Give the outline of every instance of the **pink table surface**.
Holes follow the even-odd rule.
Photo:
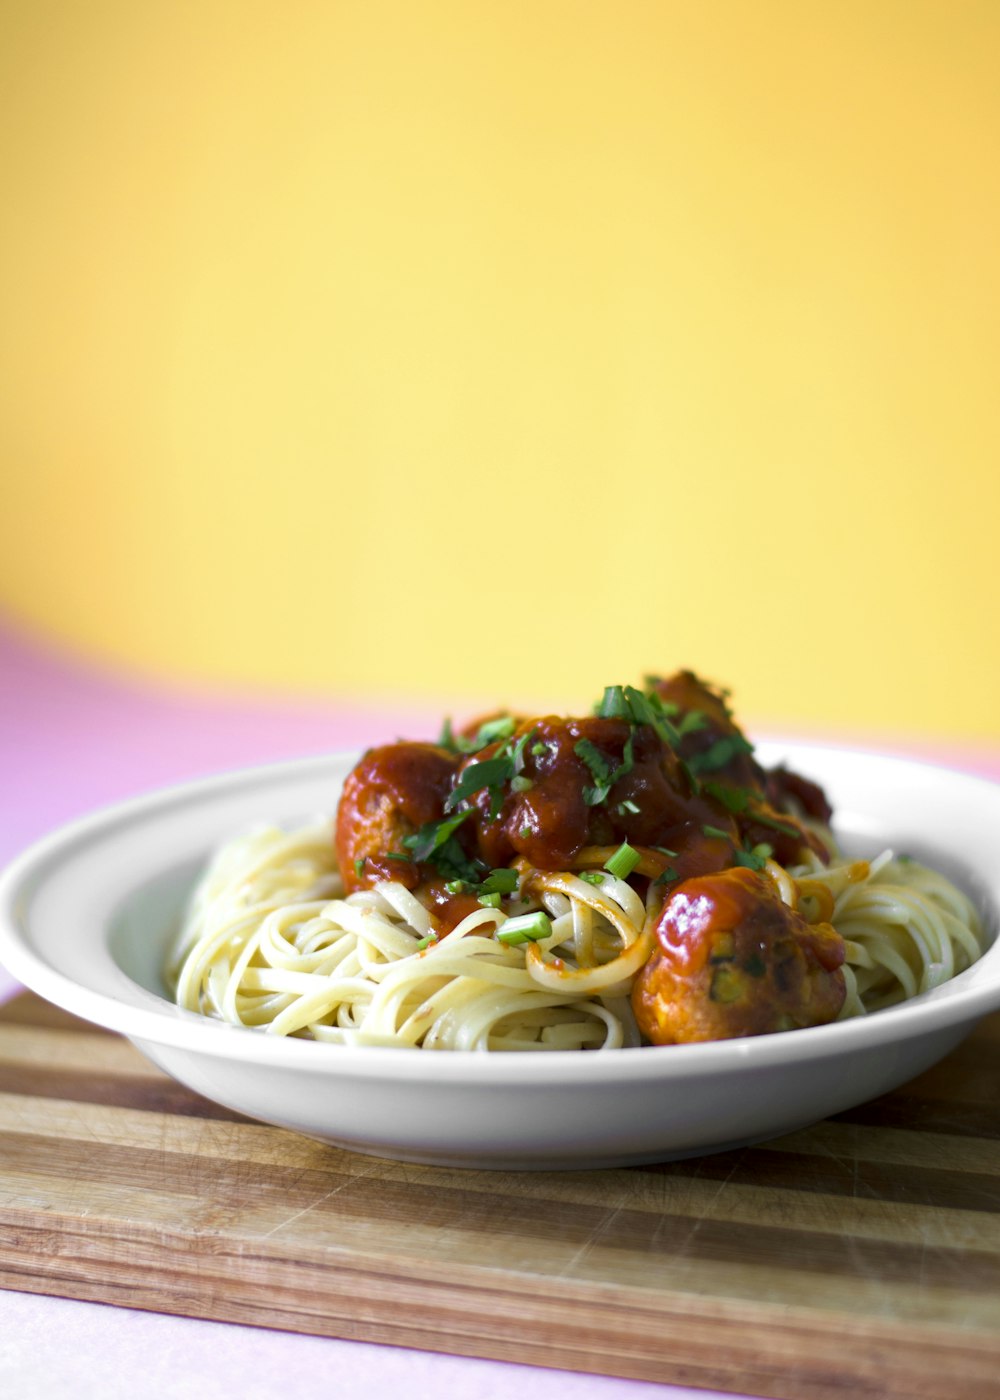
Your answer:
[[[200,695],[154,688],[108,675],[32,643],[9,627],[0,625],[0,768],[4,800],[0,808],[0,865],[47,831],[89,810],[167,784],[252,763],[357,747],[399,735],[432,736],[439,726],[440,710],[401,704],[311,704]],[[0,1393],[37,1397],[73,1396],[75,1400],[133,1400],[133,1396],[213,1396],[246,1400],[330,1386],[340,1395],[436,1400],[449,1393],[493,1400],[530,1396],[545,1400],[634,1400],[655,1395],[667,1400],[704,1400],[715,1392],[555,1371],[154,1314],[82,1302],[0,1291]],[[839,735],[858,746],[907,752],[1000,779],[1000,746],[930,745]],[[17,990],[14,980],[0,968],[0,998]]]

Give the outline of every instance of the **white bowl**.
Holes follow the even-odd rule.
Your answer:
[[[165,997],[160,968],[185,898],[213,846],[263,819],[287,825],[335,808],[341,782],[357,756],[340,755],[247,770],[160,792],[99,813],[56,832],[21,856],[0,880],[0,960],[28,987],[72,1013],[129,1037],[155,1064],[202,1095],[250,1116],[362,1152],[445,1165],[517,1168],[587,1168],[659,1160],[722,1150],[783,1134],[887,1092],[930,1066],[956,1045],[984,1014],[1000,1006],[1000,946],[996,941],[1000,888],[1000,786],[916,762],[818,746],[768,743],[757,749],[764,764],[782,761],[825,785],[837,811],[837,828],[847,848],[861,855],[888,847],[919,856],[946,872],[971,895],[984,914],[990,945],[983,959],[951,982],[900,1006],[851,1021],[794,1032],[712,1043],[603,1053],[485,1054],[334,1046],[231,1027],[177,1008]]]

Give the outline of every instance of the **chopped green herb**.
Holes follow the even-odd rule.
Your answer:
[[[510,945],[520,944],[529,941],[538,941],[550,937],[552,933],[551,919],[542,911],[535,912],[507,919],[497,932],[496,937],[500,942]]]
[[[465,767],[445,803],[445,812],[451,812],[464,800],[485,789],[490,793],[489,820],[495,820],[499,815],[503,802],[503,788],[523,772],[525,747],[534,734],[534,730],[526,730],[513,744],[509,736],[493,757],[471,763]]]
[[[482,893],[478,897],[479,904],[488,907],[499,908],[501,904],[501,896],[499,892]]]
[[[401,858],[419,862],[428,860],[432,854],[446,844],[458,827],[472,814],[469,809],[436,822],[427,823],[415,833],[403,838],[403,844],[410,854]]]
[[[413,859],[410,855],[402,852],[391,851],[385,853],[384,859],[411,863]],[[414,839],[412,838],[404,838],[404,844],[407,839]]]
[[[619,815],[623,815],[627,813],[634,814],[638,814],[640,810],[639,806],[628,798],[617,805],[616,809]]]
[[[457,754],[473,755],[492,743],[510,736],[516,726],[516,719],[510,715],[504,715],[482,723],[474,737],[455,735],[450,718],[445,719],[437,741],[439,746]]]
[[[626,842],[624,842],[605,863],[605,870],[616,878],[625,880],[639,863],[641,858],[638,852]]]
[[[529,838],[532,834],[532,827],[526,825],[519,829],[519,837],[523,840]]]
[[[737,814],[743,813],[754,802],[760,798],[749,789],[735,785],[725,784],[712,779],[703,783],[704,791],[717,800],[732,813]]]
[[[631,772],[634,766],[633,749],[633,736],[630,734],[624,746],[622,763],[613,769],[601,751],[590,741],[585,738],[578,741],[574,746],[574,752],[584,761],[595,781],[595,785],[585,787],[582,793],[587,806],[597,806],[605,801],[615,783],[622,777]]]
[[[730,839],[731,833],[712,825],[704,824],[701,829],[704,834],[711,838],[717,838],[726,840]]]
[[[675,867],[671,866],[667,866],[653,881],[654,887],[663,884],[670,883],[677,880],[679,876]]]
[[[534,785],[533,780],[521,774],[514,776],[510,782],[511,791],[519,793],[531,789]]]
[[[690,756],[687,761],[689,767],[696,776],[706,773],[716,772],[724,768],[738,755],[753,752],[753,745],[740,734],[734,733],[720,738],[713,742],[708,749],[701,753]]]
[[[510,737],[513,733],[516,726],[516,721],[513,715],[505,715],[485,722],[480,727],[475,738],[476,750],[481,749],[496,741]]]
[[[363,874],[365,863],[365,858],[360,857],[354,860],[354,870],[357,878],[361,878]]]
[[[530,751],[532,755],[537,757],[543,755],[547,752],[548,746],[543,742],[539,741],[532,745]]]
[[[679,852],[660,846],[654,846],[652,849],[669,857],[676,857]]]
[[[579,873],[579,878],[585,882],[594,886],[599,887],[603,886],[604,881],[604,877],[600,872],[592,871],[584,871]]]
[[[677,732],[682,738],[691,733],[697,732],[705,728],[707,722],[707,717],[703,711],[698,709],[694,709],[685,713],[677,724]]]
[[[473,814],[470,809],[435,822],[427,823],[415,833],[403,838],[403,844],[410,854],[388,853],[389,858],[417,862],[430,862],[446,879],[466,881],[473,885],[477,884],[486,870],[485,865],[465,852],[455,834],[459,825]]]
[[[491,893],[510,894],[516,891],[519,878],[516,870],[509,868],[498,868],[493,870],[481,884],[479,888],[482,893]]]
[[[445,882],[444,890],[450,895],[473,894],[480,896],[497,896],[497,904],[501,895],[514,893],[517,889],[519,878],[516,870],[504,866],[493,870],[481,881],[458,878]]]
[[[444,748],[453,753],[457,753],[461,751],[459,747],[454,734],[450,717],[446,717],[443,721],[441,730],[437,740],[438,746]]]
[[[752,814],[752,820],[756,823],[793,837],[801,838],[802,834],[800,830],[791,824],[769,817],[755,810]]]
[[[435,933],[431,933],[420,939],[417,944],[417,949],[422,950],[438,940],[438,935]]]
[[[742,850],[737,851],[734,856],[734,865],[758,871],[764,870],[767,861],[773,854],[773,848],[767,843],[759,843],[751,848],[747,846]]]
[[[462,772],[457,782],[446,800],[445,811],[450,813],[463,800],[484,789],[491,788],[498,788],[512,776],[511,759],[505,755],[498,755],[492,758],[470,763]]]

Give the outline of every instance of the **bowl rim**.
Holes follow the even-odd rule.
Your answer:
[[[792,1032],[678,1046],[642,1047],[613,1053],[561,1051],[519,1055],[466,1052],[432,1055],[406,1047],[342,1046],[269,1035],[225,1024],[175,1006],[123,975],[115,995],[84,986],[48,962],[31,944],[31,901],[51,873],[88,843],[113,847],[116,834],[136,823],[209,798],[254,788],[265,789],[320,775],[325,768],[344,774],[358,757],[357,751],[338,751],[232,770],[162,787],[79,817],[30,845],[0,875],[0,960],[23,985],[71,1013],[136,1041],[245,1064],[290,1069],[306,1075],[339,1073],[365,1079],[550,1088],[561,1085],[700,1078],[751,1066],[762,1070],[786,1063],[871,1051],[976,1020],[1000,1006],[1000,940],[995,939],[976,965],[933,991],[868,1016]],[[757,748],[798,761],[812,753],[863,760],[882,770],[883,779],[922,773],[995,810],[996,830],[1000,833],[1000,784],[947,766],[856,747],[768,737]],[[995,873],[987,883],[994,925],[1000,905],[1000,849]],[[965,981],[977,968],[977,985]]]

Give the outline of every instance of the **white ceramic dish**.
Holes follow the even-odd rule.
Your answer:
[[[28,987],[71,1012],[129,1037],[154,1063],[201,1094],[246,1114],[359,1151],[445,1165],[527,1168],[600,1167],[717,1151],[785,1133],[888,1091],[930,1066],[958,1043],[982,1015],[1000,1006],[1000,943],[996,942],[1000,889],[1000,786],[914,762],[817,746],[769,743],[758,747],[763,763],[783,761],[825,785],[836,807],[838,831],[848,848],[863,854],[891,846],[929,860],[957,880],[983,909],[991,945],[981,961],[953,981],[908,1003],[866,1018],[796,1032],[707,1044],[594,1054],[482,1055],[331,1046],[229,1027],[181,1010],[166,1000],[159,969],[183,902],[212,846],[262,819],[286,824],[334,809],[342,780],[356,756],[342,755],[248,770],[153,794],[77,822],[31,848],[0,879],[0,960]]]

